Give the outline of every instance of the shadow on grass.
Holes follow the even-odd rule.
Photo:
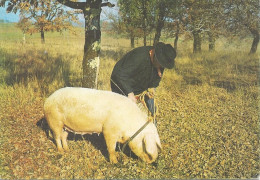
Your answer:
[[[66,138],[70,141],[84,141],[84,140],[88,141],[93,145],[95,149],[99,150],[105,158],[109,161],[109,157],[105,140],[103,134],[104,133],[96,134],[97,133],[81,135],[80,134],[76,134],[69,132],[68,138]],[[50,134],[52,134],[51,130],[49,127],[47,122],[45,118],[43,117],[36,123],[37,127],[41,128],[45,133],[48,139],[51,139],[55,144],[55,140],[53,138],[53,134],[51,138]],[[136,159],[138,158],[130,149],[128,145],[127,145],[123,153],[127,156],[132,158]],[[117,143],[116,150],[116,151],[121,153],[121,152],[123,145],[124,144]],[[119,162],[121,157],[120,155]]]
[[[213,85],[217,87],[226,89],[228,92],[231,92],[237,89],[236,84],[234,82],[228,81],[214,81]]]
[[[9,54],[0,50],[0,56],[3,57],[0,63],[0,68],[4,71],[2,80],[6,85],[22,84],[27,87],[31,81],[36,81],[38,88],[40,88],[41,92],[45,94],[49,93],[50,84],[54,84],[61,87],[68,86],[72,86],[79,80],[72,79],[72,72],[71,72],[69,60],[74,58],[63,55],[55,56],[50,56],[47,51],[41,50],[26,50],[25,52],[15,53]]]

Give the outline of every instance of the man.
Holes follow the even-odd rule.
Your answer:
[[[153,96],[156,86],[157,88],[161,80],[164,70],[164,68],[171,69],[174,67],[174,60],[176,56],[176,52],[174,48],[169,44],[165,44],[160,42],[153,46],[149,46],[139,47],[132,50],[123,56],[116,64],[113,70],[111,77],[111,87],[112,91],[129,97],[132,101],[137,102],[136,95],[148,90],[150,88],[155,89],[151,91],[150,95],[145,97],[145,101],[146,105],[151,113],[154,114],[154,101]]]

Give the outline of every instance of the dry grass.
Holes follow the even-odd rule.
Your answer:
[[[259,126],[258,109],[259,97],[258,72],[259,64],[257,55],[249,56],[246,49],[247,39],[242,43],[229,43],[224,39],[217,41],[217,51],[212,53],[206,52],[196,56],[191,53],[191,42],[185,41],[180,43],[175,70],[166,70],[162,81],[157,91],[157,101],[159,105],[158,128],[163,147],[163,151],[157,163],[150,165],[141,162],[128,152],[122,156],[122,162],[117,165],[109,164],[105,143],[103,137],[95,135],[86,135],[84,140],[79,136],[70,135],[69,145],[71,152],[63,155],[57,154],[55,145],[51,139],[47,137],[44,130],[46,125],[43,120],[43,111],[42,106],[45,98],[56,89],[66,86],[80,86],[81,70],[81,61],[83,54],[83,38],[81,33],[76,37],[71,35],[47,34],[45,47],[41,45],[38,36],[31,37],[25,45],[18,39],[8,40],[0,36],[0,99],[0,145],[0,177],[8,179],[41,178],[64,179],[117,178],[145,179],[186,178],[249,178],[256,177],[260,170],[259,153]],[[98,89],[110,90],[109,80],[114,64],[124,53],[130,49],[127,39],[117,39],[104,35],[102,41],[101,63],[99,76]],[[7,27],[9,33],[18,33],[11,27]],[[169,38],[167,42],[173,42]]]

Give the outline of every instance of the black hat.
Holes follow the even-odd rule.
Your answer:
[[[171,69],[173,68],[175,63],[174,60],[176,56],[176,52],[174,48],[169,44],[165,44],[161,42],[158,42],[155,46],[155,56],[161,66],[165,67],[163,68]]]

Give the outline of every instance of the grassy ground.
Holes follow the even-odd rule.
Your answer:
[[[231,43],[224,39],[217,41],[216,52],[204,52],[199,55],[193,55],[191,49],[191,43],[187,41],[180,41],[175,70],[166,70],[156,97],[159,106],[158,129],[163,149],[157,162],[150,165],[140,162],[128,149],[125,155],[118,151],[118,156],[122,157],[122,162],[116,165],[111,165],[108,161],[108,157],[104,140],[102,135],[89,135],[81,136],[70,134],[69,141],[70,152],[63,155],[57,153],[55,144],[45,131],[46,127],[43,115],[43,104],[46,97],[58,88],[66,86],[80,86],[81,68],[84,39],[81,34],[75,36],[68,34],[46,34],[46,43],[43,47],[38,36],[28,37],[27,44],[22,44],[22,35],[13,26],[1,25],[0,34],[0,178],[9,179],[40,178],[71,179],[130,178],[139,179],[192,178],[251,178],[256,177],[260,170],[259,153],[259,88],[258,81],[259,63],[257,55],[251,57],[247,54],[250,41],[246,40],[235,41]],[[130,41],[123,39],[119,39],[103,34],[102,41],[101,63],[98,86],[99,89],[110,90],[109,79],[114,64],[129,48]],[[16,37],[11,40],[5,37]]]

